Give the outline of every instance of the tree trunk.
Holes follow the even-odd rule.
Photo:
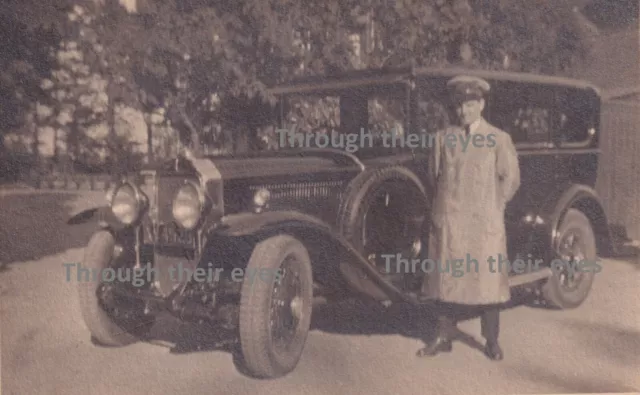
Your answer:
[[[233,148],[234,154],[242,154],[248,152],[249,149],[248,132],[245,128],[237,128],[233,133]]]
[[[33,176],[39,173],[40,164],[39,141],[39,130],[38,126],[35,106],[33,106],[33,110],[30,114],[27,120],[28,126],[31,130],[32,139],[31,148],[32,160],[28,175],[31,181]]]
[[[108,165],[107,168],[108,173],[112,175],[117,174],[116,165],[118,161],[116,159],[118,153],[116,152],[114,148],[116,140],[115,119],[115,101],[113,97],[112,81],[108,78],[107,83],[107,123],[108,127],[107,150],[107,161]]]
[[[56,127],[54,127],[53,146],[53,162],[58,164],[59,158],[58,140],[59,136],[59,125],[56,125]]]
[[[151,121],[151,116],[148,116],[147,123],[146,121],[147,131],[147,147],[148,151],[147,156],[147,161],[149,164],[153,163],[154,159],[153,146],[153,125]]]

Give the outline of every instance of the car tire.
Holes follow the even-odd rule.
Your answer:
[[[85,323],[91,334],[92,342],[97,345],[116,347],[126,346],[136,342],[147,332],[153,324],[153,318],[149,317],[126,324],[118,324],[110,314],[103,307],[97,292],[101,281],[93,281],[78,281],[77,287],[81,313]],[[115,238],[109,231],[101,230],[92,236],[85,250],[83,268],[98,272],[110,267],[115,245]]]
[[[595,275],[595,271],[591,270],[580,273],[580,278],[577,285],[575,284],[571,287],[566,286],[563,282],[563,274],[555,269],[553,275],[543,284],[541,293],[544,301],[551,307],[559,309],[571,309],[579,307],[587,298],[591,290]],[[589,220],[581,211],[574,209],[569,209],[563,218],[558,230],[558,245],[556,249],[555,255],[557,259],[563,259],[560,249],[565,241],[572,237],[575,239],[577,237],[581,255],[583,255],[580,260],[586,260],[590,262],[596,262],[597,254],[595,235]]]
[[[364,247],[362,237],[364,230],[364,217],[372,203],[373,193],[380,185],[386,182],[399,182],[413,187],[415,196],[404,196],[403,201],[412,201],[412,206],[405,207],[412,210],[413,215],[407,215],[411,221],[415,221],[417,236],[421,237],[422,248],[426,247],[424,240],[424,222],[428,215],[429,206],[424,186],[416,175],[410,170],[401,166],[391,166],[364,172],[357,176],[348,186],[344,195],[344,199],[339,211],[338,218],[341,233],[359,252],[363,253]]]
[[[245,366],[251,375],[257,378],[276,378],[286,375],[296,367],[304,349],[311,322],[313,295],[313,275],[311,261],[307,250],[303,244],[293,237],[286,235],[278,235],[259,242],[254,249],[248,263],[241,291],[239,322],[240,347]],[[277,329],[271,323],[281,323],[275,313],[276,302],[281,302],[282,314],[289,310],[297,316],[292,338],[287,341],[286,348],[277,346],[273,336]],[[276,297],[276,293],[290,292],[294,288],[298,290],[291,302],[281,301]],[[259,278],[260,270],[265,270],[274,275],[270,282]],[[299,288],[289,283],[291,273],[298,281]],[[255,273],[252,281],[247,281],[249,273]],[[279,270],[282,277],[276,278],[275,273]]]

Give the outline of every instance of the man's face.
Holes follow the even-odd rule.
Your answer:
[[[457,114],[462,125],[467,125],[471,124],[480,118],[485,104],[484,99],[480,99],[476,100],[469,100],[463,101],[458,103],[456,108]]]

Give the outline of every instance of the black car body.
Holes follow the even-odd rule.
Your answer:
[[[157,311],[168,310],[180,317],[237,330],[244,360],[253,375],[276,378],[292,370],[300,357],[309,328],[312,292],[323,292],[334,297],[362,296],[382,302],[420,304],[417,294],[425,274],[415,269],[391,273],[385,265],[385,253],[418,260],[426,255],[430,203],[434,192],[427,167],[430,149],[422,145],[388,147],[378,141],[351,151],[339,148],[289,147],[242,156],[178,157],[121,183],[109,195],[110,205],[79,214],[73,221],[96,219],[100,228],[88,245],[84,265],[103,270],[107,267],[161,268],[140,287],[117,281],[79,284],[85,320],[96,340],[111,345],[127,345],[146,333]],[[447,125],[446,80],[458,74],[481,76],[492,85],[485,116],[489,122],[510,133],[519,153],[522,183],[505,216],[511,258],[542,258],[542,267],[512,275],[509,285],[537,290],[544,301],[558,308],[576,308],[587,296],[596,270],[566,272],[546,267],[554,259],[595,259],[613,252],[605,213],[594,189],[598,164],[600,96],[596,88],[584,82],[528,74],[450,69],[414,69],[410,70],[362,71],[330,79],[308,80],[271,90],[279,98],[278,115],[283,122],[291,112],[310,107],[308,100],[331,96],[340,121],[310,122],[316,129],[299,129],[300,133],[315,133],[333,128],[342,133],[384,129],[395,122],[399,129],[429,134]],[[219,269],[222,276],[214,281],[168,278],[166,268],[180,264],[190,268]],[[275,271],[260,280],[247,281],[247,275],[263,268]],[[234,268],[242,268],[243,280],[231,279]],[[294,295],[278,299],[275,289]],[[282,346],[275,340],[278,330],[285,340]],[[310,117],[302,111],[293,121]]]

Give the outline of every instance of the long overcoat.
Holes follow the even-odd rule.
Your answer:
[[[445,302],[472,305],[494,304],[507,302],[510,298],[510,290],[508,285],[507,254],[504,214],[506,204],[512,199],[520,185],[520,172],[517,154],[510,135],[482,120],[464,150],[464,131],[461,127],[450,128],[437,134],[431,158],[430,168],[436,188],[432,211],[432,223],[429,245],[429,274],[425,283],[427,296]],[[450,134],[456,135],[456,143],[452,144]],[[473,138],[478,142],[474,147]],[[479,133],[482,137],[473,137]]]

